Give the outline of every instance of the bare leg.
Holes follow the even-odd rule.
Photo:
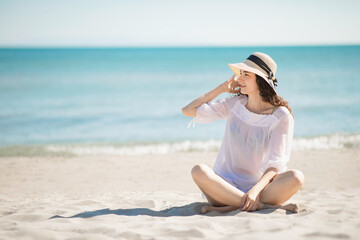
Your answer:
[[[203,213],[214,210],[214,211],[225,212],[231,211],[240,208],[241,199],[244,193],[227,182],[213,171],[211,168],[204,164],[197,164],[191,171],[193,179],[200,189],[205,195],[212,206],[204,206],[202,210]],[[294,212],[298,212],[298,205],[294,204],[288,204],[283,206],[280,204],[275,204],[271,205],[266,205],[267,208],[280,208],[288,210]],[[261,198],[258,206],[256,210],[263,209],[265,205]]]
[[[191,173],[193,178],[195,182],[203,193],[204,193],[208,200],[211,205],[216,206],[227,206],[227,205],[240,207],[241,203],[241,199],[244,194],[243,192],[230,184],[218,175],[208,166],[204,164],[198,164],[193,167]]]
[[[293,169],[277,175],[273,178],[273,181],[268,184],[260,193],[260,198],[259,196],[261,202],[268,203],[274,205],[281,205],[289,199],[299,190],[302,185],[304,181],[304,175],[298,170]]]

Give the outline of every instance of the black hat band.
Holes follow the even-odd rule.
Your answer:
[[[277,80],[276,78],[273,80],[274,75],[270,68],[269,68],[265,62],[264,62],[258,57],[254,55],[250,55],[247,59],[253,62],[266,72],[267,72],[268,75],[270,80],[272,80],[275,86],[277,86]]]

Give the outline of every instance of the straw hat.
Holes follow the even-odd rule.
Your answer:
[[[258,75],[264,79],[272,88],[275,92],[276,93],[275,85],[276,87],[277,85],[277,80],[275,77],[277,66],[275,62],[269,55],[259,52],[255,52],[250,55],[244,62],[240,63],[228,64],[233,71],[234,71],[237,76],[241,76],[241,70],[246,71],[252,72]]]

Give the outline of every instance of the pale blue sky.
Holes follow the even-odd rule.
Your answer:
[[[162,1],[116,0],[0,0],[0,47],[13,46],[124,46],[250,46],[273,45],[299,45],[360,44],[360,1],[333,1],[329,0],[325,1],[268,1],[249,1],[175,0]]]

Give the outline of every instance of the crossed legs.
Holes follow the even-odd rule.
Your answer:
[[[245,193],[230,184],[214,172],[211,168],[204,164],[196,164],[191,171],[192,176],[195,182],[206,197],[208,201],[212,206],[204,207],[203,213],[209,210],[215,210],[221,212],[231,211],[240,208],[241,199]],[[274,177],[272,182],[267,185],[260,193],[260,201],[257,209],[264,209],[265,203],[269,204],[267,208],[282,208],[290,211],[297,212],[298,208],[298,204],[290,204],[282,206],[282,204],[286,201],[299,190],[304,180],[303,174],[297,170],[289,170],[283,173],[279,174]]]

